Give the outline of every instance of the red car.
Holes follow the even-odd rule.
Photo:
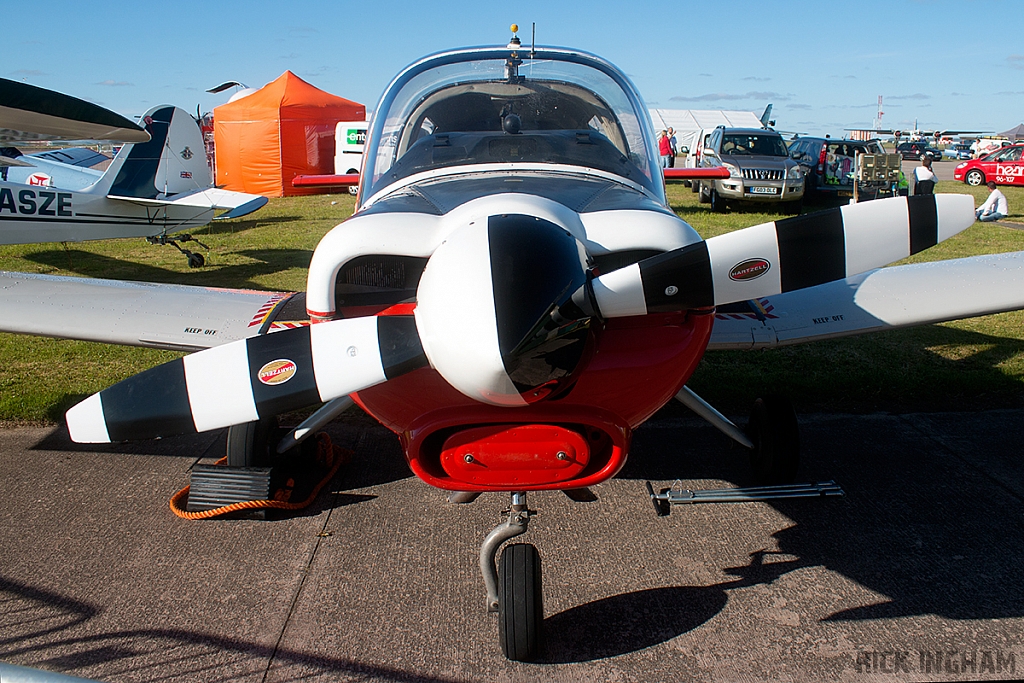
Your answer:
[[[954,179],[962,181],[972,186],[980,186],[992,181],[1000,185],[1024,185],[1024,144],[1018,144],[999,149],[980,158],[959,164],[954,168]]]

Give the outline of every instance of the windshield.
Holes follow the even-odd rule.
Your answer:
[[[1005,148],[996,152],[991,156],[991,160],[998,161],[1017,161],[1021,159],[1023,147],[1012,147],[1010,148]]]
[[[394,182],[439,169],[481,166],[552,170],[552,165],[582,167],[606,174],[613,174],[646,188],[660,200],[664,199],[649,116],[632,84],[615,67],[591,55],[554,49],[537,50],[532,60],[526,50],[511,61],[508,48],[487,48],[439,54],[414,64],[401,73],[385,92],[371,126],[360,196],[370,198]]]
[[[779,156],[783,157],[788,156],[788,150],[781,136],[777,135],[757,134],[726,134],[723,139],[722,148],[722,154],[731,156],[742,155]]]

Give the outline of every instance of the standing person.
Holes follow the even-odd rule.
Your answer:
[[[914,191],[914,195],[933,194],[934,187],[938,179],[932,169],[932,158],[926,155],[921,159],[921,166],[914,169],[915,184]]]
[[[989,181],[987,185],[991,192],[988,198],[981,206],[976,209],[976,218],[980,221],[987,222],[1000,220],[1008,215],[1008,203],[1004,194],[998,189],[995,182]]]
[[[667,131],[667,135],[669,139],[670,150],[669,165],[668,167],[672,168],[675,166],[676,156],[678,152],[677,141],[675,134],[674,128],[669,127]]]
[[[897,183],[897,196],[909,196],[909,182],[901,168],[899,171]]]
[[[659,136],[659,151],[661,164],[662,168],[669,168],[669,159],[671,152],[670,142],[666,130],[662,130]]]

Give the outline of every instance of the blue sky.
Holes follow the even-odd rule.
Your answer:
[[[884,97],[884,127],[942,127],[1002,131],[1024,121],[1024,39],[1020,30],[1020,4],[1015,0],[862,0],[858,2],[612,2],[608,0],[500,3],[460,0],[437,3],[378,0],[367,2],[296,0],[289,2],[116,2],[93,3],[52,0],[44,4],[2,0],[3,16],[8,28],[0,75],[74,95],[134,116],[157,104],[168,103],[205,112],[226,101],[231,92],[211,96],[203,91],[228,79],[259,87],[290,70],[320,88],[374,108],[383,88],[400,69],[423,55],[452,48],[507,42],[509,23],[519,23],[522,40],[528,43],[531,23],[537,23],[537,44],[578,48],[610,59],[629,75],[651,107],[682,109],[734,109],[761,112],[770,101],[779,130],[840,134],[844,128],[872,126],[879,94]]]

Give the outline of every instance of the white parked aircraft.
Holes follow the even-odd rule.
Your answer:
[[[200,130],[194,119],[182,109],[166,105],[155,107],[142,116],[143,129],[109,111],[57,93],[9,81],[0,84],[0,92],[23,92],[9,84],[31,88],[29,95],[0,105],[0,139],[8,142],[28,138],[76,138],[87,134],[113,140],[127,136],[140,141],[124,145],[104,172],[75,165],[51,153],[24,156],[11,148],[2,149],[0,191],[0,244],[81,241],[142,236],[161,243],[170,243],[182,250],[193,267],[202,266],[203,257],[180,248],[176,242],[193,239],[188,235],[174,235],[219,219],[241,217],[266,204],[266,197],[214,188]],[[107,124],[84,123],[74,118],[97,113],[120,119]],[[59,116],[41,106],[55,102],[67,104]],[[77,102],[92,109],[69,106]]]
[[[522,49],[516,37],[508,46],[451,51],[424,58],[401,72],[384,93],[370,130],[355,214],[325,236],[311,257],[306,294],[266,293],[0,273],[0,330],[199,351],[137,375],[86,399],[67,413],[69,432],[77,442],[103,442],[158,437],[228,427],[251,435],[240,441],[249,464],[269,456],[252,425],[273,423],[282,412],[327,403],[271,452],[273,456],[354,401],[396,433],[412,471],[426,483],[459,493],[463,503],[482,491],[509,492],[508,521],[490,532],[479,551],[489,610],[498,613],[501,646],[509,659],[534,660],[544,644],[539,554],[527,543],[498,547],[528,530],[527,491],[562,490],[576,499],[624,467],[634,430],[674,396],[747,449],[760,476],[774,484],[793,480],[798,464],[797,422],[791,408],[774,400],[757,400],[746,432],[721,415],[685,386],[706,350],[787,344],[1024,308],[1024,252],[880,269],[960,232],[974,223],[974,200],[968,195],[899,196],[775,221],[704,240],[668,206],[649,112],[625,73],[597,56],[561,48]]]

